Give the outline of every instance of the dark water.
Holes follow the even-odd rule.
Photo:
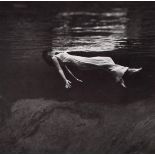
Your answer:
[[[142,66],[144,68],[145,74],[139,78],[143,79],[142,84],[146,83],[146,86],[141,88],[142,92],[145,88],[152,91],[154,87],[154,83],[152,79],[151,84],[151,88],[147,87],[154,73],[155,25],[154,15],[155,15],[154,3],[123,3],[119,2],[114,4],[109,2],[103,3],[71,3],[63,2],[60,6],[60,3],[49,2],[45,3],[7,2],[9,3],[1,3],[1,7],[0,16],[1,20],[0,29],[0,80],[0,91],[3,97],[10,99],[28,98],[47,97],[60,97],[61,95],[65,96],[64,93],[63,83],[55,71],[46,65],[41,56],[43,50],[51,50],[60,52],[69,51],[87,56],[102,55],[112,56],[116,63],[132,67],[138,67]]]
[[[155,73],[154,69],[155,65],[155,2],[0,2],[0,107],[0,153],[105,153],[155,153],[155,137],[154,133],[155,129],[155,97],[154,93],[155,89]],[[68,51],[73,54],[85,56],[111,56],[116,63],[126,66],[133,67],[143,67],[143,71],[138,75],[130,77],[124,77],[128,89],[123,89],[112,80],[110,76],[101,71],[81,72],[77,70],[73,70],[84,82],[82,85],[72,80],[73,87],[69,90],[65,90],[63,81],[54,68],[47,65],[42,57],[42,51],[49,50],[61,52]]]

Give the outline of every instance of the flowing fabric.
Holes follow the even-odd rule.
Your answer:
[[[101,69],[105,70],[106,71],[110,72],[116,77],[121,79],[124,74],[128,69],[128,67],[122,66],[114,63],[114,61],[109,57],[103,57],[99,56],[95,57],[86,57],[71,55],[67,53],[60,53],[55,56],[58,58],[59,62],[60,61],[67,65],[67,64],[77,66],[79,69],[84,70]]]

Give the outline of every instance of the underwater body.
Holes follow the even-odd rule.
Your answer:
[[[0,36],[0,94],[1,98],[0,109],[0,152],[3,153],[155,153],[155,140],[154,136],[155,122],[155,93],[155,72],[154,68],[155,64],[155,3],[153,2],[0,2]],[[74,55],[89,56],[110,56],[117,63],[125,66],[134,67],[143,67],[143,71],[138,75],[126,80],[127,88],[125,89],[114,83],[110,76],[100,70],[92,71],[80,71],[72,69],[84,82],[81,85],[69,77],[72,81],[72,88],[68,90],[65,89],[62,79],[54,68],[46,64],[42,57],[42,52],[46,50],[57,52],[69,52]]]

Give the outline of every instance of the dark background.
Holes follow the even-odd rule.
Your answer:
[[[154,135],[155,123],[154,116],[155,108],[154,101],[154,92],[155,88],[154,75],[155,23],[155,2],[0,2],[0,93],[1,97],[0,108],[0,152],[3,153],[154,153],[155,140]],[[42,57],[42,52],[46,50],[61,52],[68,51],[73,54],[85,56],[110,56],[119,64],[131,67],[143,67],[143,71],[138,75],[124,78],[127,85],[127,89],[122,88],[114,82],[110,76],[101,71],[81,72],[73,68],[73,70],[85,83],[79,84],[69,77],[73,84],[71,90],[65,90],[63,82],[54,68],[47,65]]]

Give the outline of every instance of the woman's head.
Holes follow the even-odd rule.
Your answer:
[[[46,50],[45,50],[44,52],[43,50],[42,56],[45,61],[48,65],[53,66],[54,64],[52,60],[52,57],[57,53],[53,52],[50,51]]]

